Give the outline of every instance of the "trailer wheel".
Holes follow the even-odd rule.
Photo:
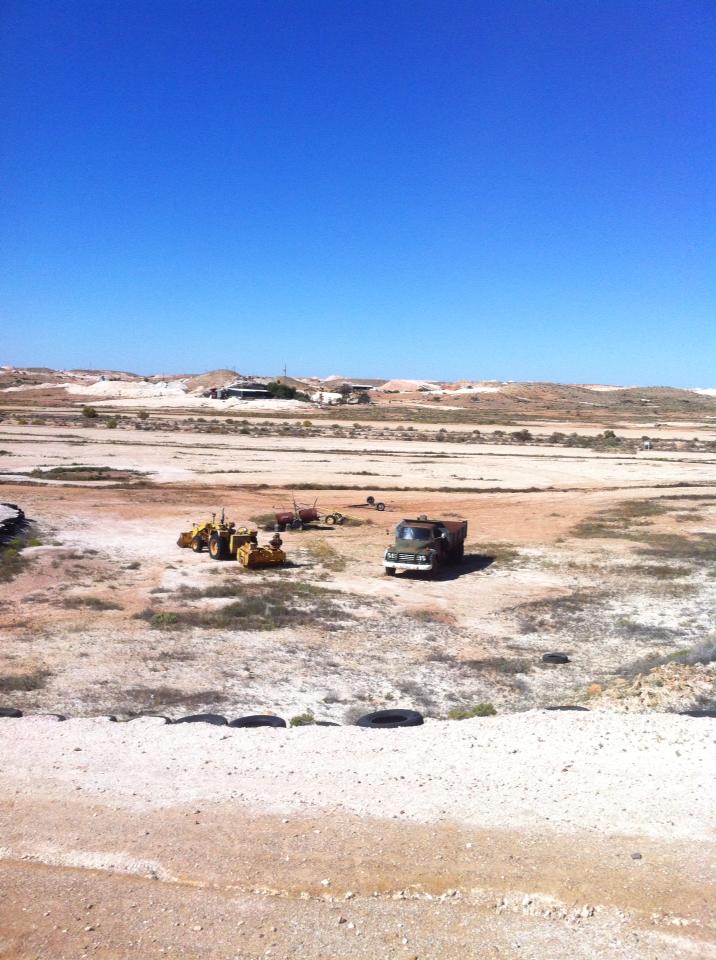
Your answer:
[[[215,534],[211,536],[209,543],[209,551],[211,558],[218,561],[223,560],[227,560],[229,555],[228,550],[228,546],[224,538]]]
[[[327,525],[331,525],[331,526],[336,524],[337,520],[336,516],[332,514],[324,516],[324,521]]]
[[[202,552],[204,548],[204,541],[202,537],[197,536],[192,539],[191,544],[191,548],[193,552],[198,553]]]
[[[372,507],[375,503],[375,497],[371,495],[366,498],[366,503]]]
[[[375,505],[376,510],[382,513],[385,509],[385,503],[378,501]]]

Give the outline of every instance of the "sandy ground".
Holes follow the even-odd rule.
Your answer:
[[[263,483],[285,487],[294,484],[314,483],[366,487],[377,490],[395,488],[424,489],[448,487],[452,490],[547,487],[561,489],[614,487],[621,489],[670,484],[713,483],[716,465],[716,456],[706,453],[647,451],[628,456],[562,448],[511,448],[486,444],[473,447],[448,441],[439,443],[376,438],[262,436],[226,436],[109,430],[104,429],[56,431],[53,427],[1,425],[0,442],[6,453],[0,456],[0,472],[9,478],[37,467],[83,464],[144,471],[159,482],[185,482],[200,479],[221,487]]]
[[[13,700],[19,707],[78,714],[159,709],[172,716],[197,708],[232,712],[277,711],[288,718],[305,711],[339,722],[353,712],[403,703],[442,717],[452,708],[485,701],[506,710],[584,701],[590,684],[608,682],[624,667],[646,656],[664,656],[704,640],[714,628],[716,585],[707,568],[687,560],[672,566],[639,555],[650,546],[627,539],[574,538],[573,531],[598,513],[633,502],[657,501],[664,515],[642,519],[644,536],[709,537],[716,531],[716,491],[710,459],[704,455],[626,460],[609,455],[545,456],[541,447],[508,454],[447,443],[390,443],[360,439],[324,440],[241,436],[231,437],[97,430],[58,435],[46,427],[2,427],[0,441],[19,477],[37,467],[88,465],[140,471],[151,482],[147,487],[60,481],[0,486],[0,499],[22,503],[42,543],[23,551],[29,566],[10,584],[0,584],[0,603],[6,619],[5,671],[12,679]],[[177,533],[221,507],[240,524],[291,504],[291,488],[271,486],[289,476],[342,487],[386,479],[403,490],[372,489],[387,501],[384,514],[368,509],[362,489],[301,491],[296,496],[354,517],[363,525],[284,534],[291,568],[250,574],[176,548]],[[186,597],[187,590],[239,589],[242,582],[269,588],[278,581],[311,585],[317,604],[314,624],[268,630],[156,629],[136,616],[148,609],[158,613],[212,609],[229,601]],[[381,556],[397,521],[421,513],[469,520],[468,562],[433,582],[410,576],[384,578]],[[542,665],[540,656],[557,648],[572,661],[559,669]],[[335,597],[348,619],[336,621],[322,611]],[[456,492],[424,493],[420,488],[449,486]],[[700,705],[684,691],[683,709]]]
[[[138,949],[142,956],[423,958],[506,957],[708,958],[714,956],[713,836],[714,722],[689,718],[530,714],[395,731],[366,732],[357,728],[245,731],[206,727],[168,727],[151,720],[116,725],[101,721],[2,720],[2,877],[20,898],[0,902],[0,947],[4,957],[119,957]]]
[[[614,684],[626,669],[632,693],[642,658],[663,657],[713,641],[716,588],[709,552],[716,529],[715,457],[702,453],[640,452],[637,457],[542,447],[513,448],[375,437],[234,436],[1,424],[0,428],[0,499],[24,507],[39,545],[25,547],[21,572],[0,585],[0,705],[75,717],[157,711],[173,717],[208,709],[233,717],[252,712],[303,713],[344,724],[368,710],[403,704],[437,718],[481,702],[495,705],[497,717],[374,733],[353,727],[250,731],[163,725],[155,720],[0,720],[0,874],[13,895],[0,900],[0,957],[148,957],[465,958],[715,958],[712,912],[714,720],[654,714],[709,705],[716,694],[714,671],[668,673],[623,702]],[[177,533],[221,506],[239,522],[287,505],[298,483],[321,485],[296,496],[354,517],[361,525],[285,533],[289,568],[249,573],[176,548]],[[469,520],[468,562],[435,580],[382,576],[381,555],[398,520],[420,513]],[[276,588],[310,590],[313,619],[266,628],[154,626],[145,614],[217,611],[243,593]],[[123,482],[50,481],[27,476],[33,469],[80,466],[114,468]],[[544,713],[535,706],[585,704],[590,713]],[[570,655],[566,666],[543,666],[541,654],[557,649]],[[386,500],[382,515],[364,506],[368,491]]]

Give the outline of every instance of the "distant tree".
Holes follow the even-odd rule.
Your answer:
[[[295,399],[297,392],[295,388],[277,381],[272,381],[267,384],[267,390],[270,396],[275,399]]]
[[[95,419],[99,416],[95,407],[89,406],[84,406],[82,409],[82,414],[84,418],[91,419]]]

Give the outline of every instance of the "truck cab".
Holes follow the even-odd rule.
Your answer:
[[[451,521],[428,519],[425,515],[414,519],[404,519],[396,527],[394,543],[384,552],[384,572],[388,575],[395,575],[398,571],[413,570],[433,574],[445,564],[461,561],[464,555],[464,544],[467,533],[467,521]]]

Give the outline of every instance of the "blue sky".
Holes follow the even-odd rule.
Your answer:
[[[0,231],[0,363],[184,372],[230,365],[244,372],[300,374],[487,378],[716,386],[714,135],[716,6],[709,2],[565,0],[409,0],[237,0],[231,2],[164,0],[5,0],[0,70],[1,178],[4,185]]]

